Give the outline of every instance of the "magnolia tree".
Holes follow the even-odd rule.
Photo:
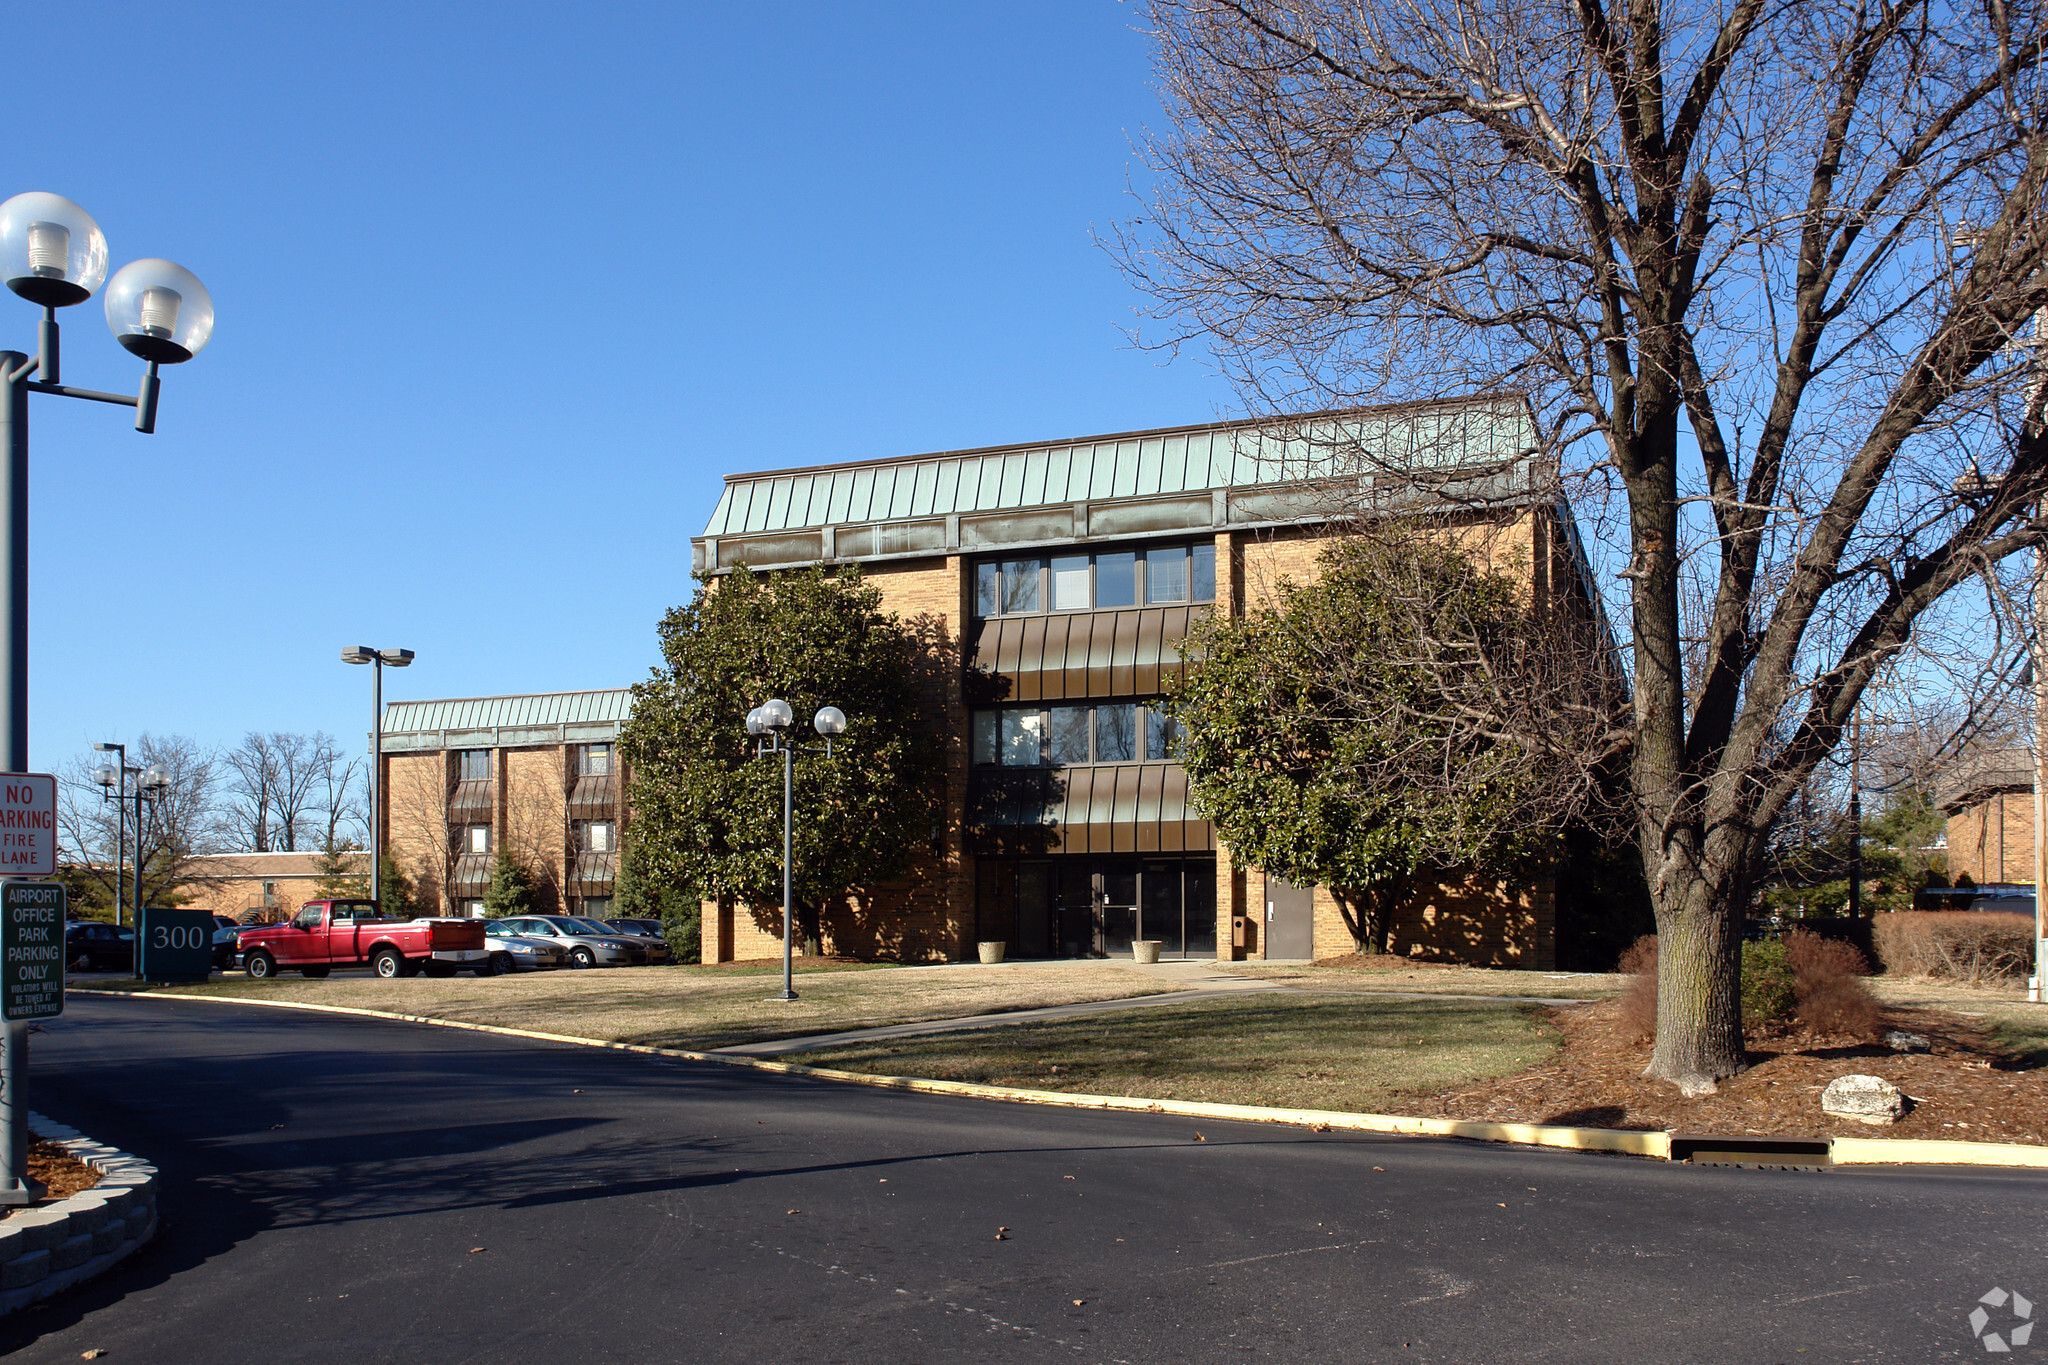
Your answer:
[[[1628,756],[1634,826],[1661,933],[1656,1077],[1728,1076],[1744,1063],[1738,984],[1741,923],[1776,820],[1837,747],[1863,693],[1882,673],[1963,665],[1986,632],[1959,604],[1972,580],[2008,596],[2017,555],[2043,539],[2033,508],[2048,486],[2028,336],[2048,293],[2043,215],[2048,143],[2040,68],[2048,23],[2041,4],[1720,0],[1308,0],[1152,0],[1157,68],[1168,124],[1148,142],[1155,201],[1114,243],[1175,339],[1197,337],[1234,370],[1249,404],[1264,412],[1503,390],[1525,392],[1594,529],[1607,532],[1634,709]]]
[[[781,761],[759,757],[743,726],[748,712],[774,696],[789,702],[797,718],[792,740],[815,743],[809,719],[820,706],[838,706],[848,718],[835,760],[807,749],[795,759],[794,888],[797,928],[808,946],[819,943],[823,907],[846,892],[899,877],[935,830],[939,745],[921,705],[933,693],[935,655],[915,630],[881,608],[880,593],[855,568],[754,574],[742,568],[720,578],[705,577],[692,603],[669,611],[659,627],[665,665],[634,689],[633,711],[620,736],[621,753],[631,768],[635,877],[777,911],[782,901],[783,781]]]

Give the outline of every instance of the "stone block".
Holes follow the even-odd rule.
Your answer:
[[[66,1238],[50,1251],[50,1266],[53,1271],[67,1270],[82,1264],[93,1255],[94,1236],[90,1233],[83,1233]]]
[[[18,1289],[37,1283],[51,1273],[51,1251],[44,1249],[19,1256],[0,1265],[0,1289]]]
[[[155,1215],[153,1207],[146,1205],[138,1205],[129,1210],[125,1223],[127,1237],[131,1239],[143,1237]]]
[[[1899,1030],[1890,1030],[1884,1036],[1885,1045],[1896,1051],[1925,1053],[1931,1051],[1931,1042],[1926,1036]]]
[[[65,1238],[71,1235],[69,1221],[64,1214],[52,1208],[40,1208],[14,1214],[6,1220],[8,1227],[19,1235],[21,1248],[25,1251],[52,1249]]]
[[[92,1233],[92,1250],[94,1255],[102,1255],[118,1249],[127,1239],[128,1235],[126,1219],[117,1219],[103,1224]]]
[[[73,1233],[91,1233],[106,1223],[115,1216],[105,1197],[95,1189],[75,1195],[63,1201],[59,1207],[70,1218]]]
[[[1837,1077],[1825,1088],[1822,1098],[1822,1110],[1830,1116],[1848,1118],[1871,1125],[1887,1125],[1896,1121],[1906,1113],[1906,1098],[1897,1087],[1879,1077],[1859,1074]]]

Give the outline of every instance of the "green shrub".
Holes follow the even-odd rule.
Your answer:
[[[1741,981],[1742,1009],[1745,1024],[1754,1025],[1779,1021],[1791,1015],[1797,999],[1795,974],[1783,943],[1774,939],[1743,944]]]
[[[699,906],[693,901],[686,907],[678,907],[662,924],[662,932],[672,951],[672,962],[697,964],[701,959],[701,926]]]

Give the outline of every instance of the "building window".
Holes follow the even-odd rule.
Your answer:
[[[983,617],[1132,607],[1140,603],[1166,605],[1215,600],[1215,544],[1211,541],[1133,551],[1062,554],[1044,558],[991,561],[976,565],[976,613]]]
[[[1009,707],[979,711],[972,716],[972,761],[980,766],[1035,767],[1170,760],[1175,757],[1181,729],[1162,709],[1127,701],[1092,704]]]
[[[484,902],[480,899],[463,899],[455,902],[456,913],[459,917],[468,918],[483,918],[485,914]]]
[[[486,749],[458,750],[459,770],[459,779],[463,781],[485,781],[491,778],[490,756],[492,751]]]
[[[595,743],[581,746],[579,776],[609,776],[612,772],[612,746],[608,743]]]
[[[490,850],[490,826],[486,824],[474,824],[463,827],[461,842],[462,851],[466,854],[481,855],[488,854]]]
[[[582,913],[586,917],[602,919],[611,915],[612,897],[584,897],[581,903]]]
[[[579,827],[579,846],[583,851],[601,854],[613,852],[615,847],[615,827],[612,821],[591,821],[581,823]]]

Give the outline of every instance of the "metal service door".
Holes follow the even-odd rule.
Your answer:
[[[1298,886],[1268,875],[1265,879],[1265,956],[1269,959],[1311,959],[1313,954],[1312,888]]]

